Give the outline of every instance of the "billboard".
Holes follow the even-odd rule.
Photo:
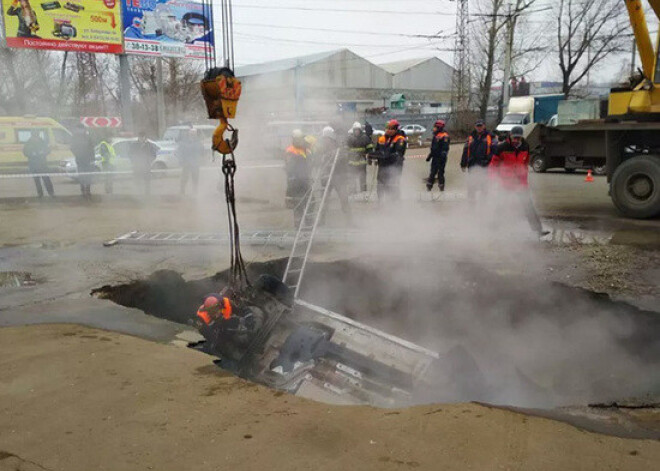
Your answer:
[[[122,39],[121,6],[119,0],[2,0],[2,11],[6,34],[6,42],[9,47],[47,49],[83,52],[106,53],[119,53],[123,52]]]
[[[124,44],[126,53],[154,56],[198,58],[203,60],[205,51],[213,46],[213,32],[208,7],[191,0],[122,0],[123,7]]]

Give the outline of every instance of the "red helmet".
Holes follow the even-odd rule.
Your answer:
[[[444,128],[446,123],[445,122],[444,120],[440,119],[434,123],[434,125],[435,127]]]
[[[386,128],[394,129],[398,129],[400,125],[400,124],[396,119],[392,119],[388,121],[386,125]]]
[[[204,300],[203,307],[207,309],[218,307],[220,303],[220,299],[219,298],[213,295],[208,295]]]

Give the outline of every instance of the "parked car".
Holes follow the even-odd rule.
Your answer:
[[[190,129],[192,126],[186,125],[178,125],[176,126],[171,126],[167,128],[163,135],[162,141],[178,141],[181,136],[181,133]],[[193,130],[194,128],[205,140],[208,139],[210,144],[210,140],[215,130],[215,126],[211,125],[192,125]]]
[[[426,128],[420,125],[416,124],[409,124],[400,128],[407,134],[409,144],[414,145],[422,146],[424,141],[423,135],[426,133]]]
[[[157,148],[157,155],[152,164],[152,169],[157,170],[162,170],[174,168],[178,168],[180,165],[175,155],[175,144],[170,141],[159,141],[147,140]],[[110,141],[114,148],[116,154],[116,158],[114,164],[116,171],[131,171],[133,167],[131,157],[133,145],[137,142],[137,138],[117,138]],[[75,175],[78,171],[75,158],[70,158],[60,161],[60,171],[68,175],[75,180]],[[95,149],[95,154],[94,171],[101,171],[101,156],[99,152],[99,145]]]

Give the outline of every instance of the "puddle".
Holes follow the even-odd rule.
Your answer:
[[[0,272],[0,287],[31,287],[43,282],[44,281],[33,277],[30,272],[8,271]]]

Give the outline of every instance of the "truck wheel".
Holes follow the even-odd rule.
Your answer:
[[[640,219],[649,218],[660,214],[660,158],[653,156],[639,156],[630,159],[620,164],[613,174],[611,186],[611,197],[616,207],[626,216]]]
[[[542,173],[546,172],[547,168],[547,163],[545,157],[541,155],[536,155],[538,156],[535,156],[532,162],[532,169],[537,173]]]

